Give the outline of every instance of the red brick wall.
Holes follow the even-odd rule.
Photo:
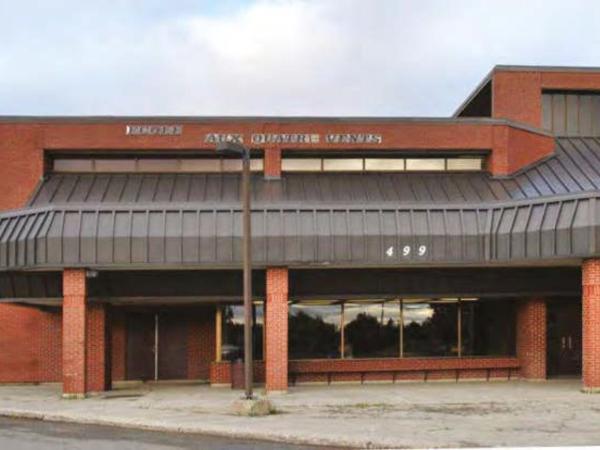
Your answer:
[[[211,307],[195,310],[190,319],[189,326],[188,357],[188,379],[193,379],[208,380],[210,377],[210,365],[215,359],[215,309]]]
[[[86,390],[92,392],[97,392],[110,389],[110,383],[109,374],[106,369],[106,354],[107,350],[106,333],[106,308],[104,304],[89,304],[86,309]]]
[[[212,362],[210,365],[210,381],[211,385],[224,385],[231,384],[231,363],[228,361],[223,361],[221,362]]]
[[[517,349],[517,356],[519,360],[521,368],[521,376],[527,379],[538,380],[545,379],[547,374],[546,367],[546,343],[547,339],[546,330],[546,304],[544,299],[535,298],[520,301],[517,306],[517,327],[516,331]]]
[[[541,76],[539,72],[498,72],[494,73],[493,80],[492,117],[497,118],[505,118],[537,127],[541,127]]]
[[[231,370],[232,363],[229,361],[223,361],[219,362],[212,362],[210,365],[210,385],[230,385],[232,381]],[[265,380],[265,375],[266,369],[264,361],[254,361],[253,366],[253,378],[255,383],[263,383]]]
[[[0,201],[0,210],[21,207],[29,198],[43,173],[43,150],[73,151],[98,150],[119,152],[125,150],[159,150],[172,151],[202,148],[213,149],[214,145],[203,143],[206,133],[219,132],[228,133],[234,131],[242,133],[248,142],[252,133],[329,133],[374,133],[383,135],[383,145],[373,144],[334,144],[323,142],[317,146],[309,144],[295,144],[293,149],[304,150],[316,149],[320,151],[357,149],[362,150],[400,149],[408,151],[436,150],[461,151],[489,149],[502,154],[507,152],[533,155],[525,159],[535,159],[540,151],[537,147],[539,140],[552,139],[534,133],[529,144],[516,150],[506,146],[504,141],[497,143],[497,127],[503,128],[505,134],[512,126],[483,123],[470,123],[414,121],[380,122],[371,119],[363,122],[324,122],[317,119],[310,122],[256,121],[228,121],[204,123],[185,123],[182,136],[125,136],[125,125],[131,121],[104,123],[82,123],[72,122],[58,123],[0,124],[0,161],[2,169],[0,173],[0,190],[6,193]],[[265,176],[276,178],[280,172],[281,147],[265,147]],[[505,107],[501,107],[503,100],[497,100],[499,115],[511,116],[510,101]],[[504,100],[515,89],[507,88],[508,94],[500,94]],[[492,170],[498,166],[498,164],[492,164]]]
[[[289,362],[289,370],[292,383],[315,382],[326,382],[417,381],[477,379],[508,379],[518,374],[519,362],[517,358],[481,358],[406,358],[370,359],[294,360]]]
[[[62,346],[61,342],[62,330],[61,315],[60,311],[51,312],[42,310],[32,306],[25,306],[13,304],[1,304],[0,309],[0,382],[56,382],[61,381],[62,363]]]
[[[86,286],[85,269],[65,269],[63,275],[63,393],[81,395],[86,393]]]
[[[43,134],[41,125],[33,124],[0,124],[0,191],[2,195],[0,199],[0,210],[17,208],[22,206],[30,197],[43,174]]]
[[[266,148],[264,152],[264,176],[267,178],[276,179],[280,178],[281,174],[281,148]]]
[[[113,381],[120,381],[125,380],[126,368],[126,331],[125,312],[117,308],[112,308],[109,317],[110,323],[111,345],[111,377]]]
[[[38,347],[40,350],[39,356],[40,366],[40,372],[38,378],[40,382],[58,382],[62,381],[62,310],[51,312],[40,311],[40,316],[37,322],[40,334],[41,343]]]
[[[491,155],[488,162],[488,169],[495,175],[508,175],[553,153],[555,148],[555,143],[554,139],[546,135],[533,133],[514,127],[498,126],[494,128],[494,150]]]
[[[582,272],[583,295],[582,302],[582,319],[583,335],[582,348],[583,364],[582,368],[583,388],[588,391],[600,391],[600,260],[596,259],[594,260],[588,260],[583,263]]]
[[[288,268],[268,268],[266,274],[266,298],[265,339],[266,391],[287,391],[288,370]]]
[[[541,95],[543,89],[596,90],[600,90],[600,73],[583,72],[537,71],[532,70],[518,71],[508,71],[498,70],[493,73],[493,82],[492,117],[497,118],[503,118],[538,127],[542,126]]]

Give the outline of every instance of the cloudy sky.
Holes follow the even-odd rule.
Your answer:
[[[0,114],[47,115],[133,114],[146,115],[337,115],[424,116],[449,115],[495,64],[600,65],[600,2],[593,0],[452,0],[103,0],[0,0]]]

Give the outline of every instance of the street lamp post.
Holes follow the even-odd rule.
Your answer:
[[[233,142],[223,142],[217,144],[216,150],[218,154],[225,155],[234,155],[242,158],[242,172],[241,195],[242,204],[243,240],[242,244],[243,250],[243,292],[244,314],[244,363],[245,399],[253,399],[253,357],[252,314],[252,271],[251,248],[251,227],[250,204],[250,150],[241,144]]]

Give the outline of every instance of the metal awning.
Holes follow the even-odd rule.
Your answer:
[[[596,205],[599,195],[586,193],[557,198],[474,205],[405,205],[395,207],[389,203],[347,206],[321,204],[317,207],[299,204],[282,207],[255,205],[252,212],[253,242],[253,258],[257,266],[282,265],[301,267],[320,265],[341,267],[352,266],[393,266],[443,264],[471,264],[508,263],[585,258],[598,255],[599,210]],[[121,205],[70,204],[32,208],[0,215],[0,270],[75,267],[114,268],[190,267],[237,268],[241,263],[241,210],[233,205],[153,204]]]

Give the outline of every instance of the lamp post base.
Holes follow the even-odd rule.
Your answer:
[[[269,400],[265,398],[260,398],[254,397],[250,399],[243,398],[235,401],[232,406],[232,411],[235,415],[244,416],[263,416],[271,414],[275,412],[275,409]]]

